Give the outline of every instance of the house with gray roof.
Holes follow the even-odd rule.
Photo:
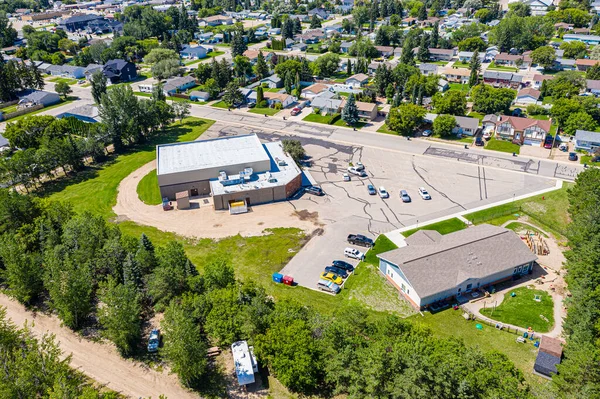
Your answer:
[[[37,90],[27,90],[20,95],[18,103],[20,107],[28,107],[38,105],[49,106],[60,102],[60,97],[57,93],[45,91]]]
[[[537,258],[515,232],[508,229],[487,224],[483,224],[442,236],[438,231],[420,230],[405,239],[406,245],[397,249],[379,254],[379,269],[386,277],[415,308],[423,309],[439,301],[455,298],[459,301],[474,290],[531,273],[533,265]]]
[[[596,132],[583,130],[576,130],[575,137],[575,150],[584,150],[590,152],[594,152],[598,148],[600,148],[600,132]]]
[[[167,79],[163,87],[163,91],[166,96],[172,95],[190,88],[196,86],[195,78],[190,75],[186,75],[188,76],[169,78],[171,79]]]
[[[70,117],[73,117],[84,122],[91,123],[95,123],[100,122],[99,110],[97,106],[93,104],[83,104],[83,105],[73,108],[56,116],[59,119]]]

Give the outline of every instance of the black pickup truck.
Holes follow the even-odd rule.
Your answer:
[[[363,246],[366,247],[372,247],[374,243],[373,240],[363,235],[354,234],[350,234],[349,236],[348,234],[347,240],[350,244]]]

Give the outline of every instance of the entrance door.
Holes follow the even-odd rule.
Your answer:
[[[250,206],[251,205],[250,200],[249,196],[248,198],[247,196],[246,201],[247,206]]]
[[[190,191],[192,198],[193,196],[197,196],[199,195],[198,190],[197,188],[192,188]]]

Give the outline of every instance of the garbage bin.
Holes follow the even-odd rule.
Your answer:
[[[286,285],[292,286],[294,282],[294,281],[293,277],[287,275],[283,277],[283,283]]]
[[[272,276],[272,280],[277,283],[282,283],[283,279],[283,275],[279,273],[274,273]]]

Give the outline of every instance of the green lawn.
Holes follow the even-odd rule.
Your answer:
[[[544,333],[550,331],[554,324],[553,307],[553,299],[546,291],[530,289],[526,287],[519,287],[506,293],[501,304],[494,309],[490,308],[482,309],[480,313],[493,319],[502,322],[510,324],[523,328],[531,327],[536,332]],[[536,294],[541,298],[539,302],[534,299]],[[512,297],[513,292],[516,296]]]
[[[528,115],[529,118],[537,120],[548,120],[550,119],[549,115]]]
[[[473,111],[474,112],[470,112],[467,116],[479,119],[480,123],[482,121],[485,115],[481,113]]]
[[[263,92],[272,92],[277,93],[283,89],[281,88],[263,88]]]
[[[2,114],[8,114],[17,111],[19,105],[15,104],[1,109],[0,108],[0,112],[4,113]]]
[[[334,115],[324,115],[313,113],[311,113],[302,119],[305,121],[320,123],[325,124],[329,124],[329,122],[336,116]]]
[[[191,100],[183,98],[169,96],[165,98],[168,100],[178,102],[191,102]],[[151,93],[139,92],[134,92],[134,95],[144,97],[150,98],[153,95]]]
[[[553,191],[543,194],[490,208],[480,211],[464,215],[465,218],[475,224],[488,223],[496,225],[500,225],[509,220],[516,220],[519,216],[526,215],[530,217],[533,223],[538,225],[545,230],[562,235],[564,235],[568,224],[570,220],[567,210],[569,206],[567,192],[572,183],[564,183],[561,189]]]
[[[600,166],[600,162],[592,162],[593,156],[587,155],[581,155],[579,156],[580,162],[581,164],[585,164],[595,166]],[[0,111],[4,111],[2,110],[0,110]]]
[[[158,183],[157,178],[157,172],[155,168],[142,178],[138,184],[136,191],[137,191],[138,197],[141,201],[148,205],[158,205],[162,203],[162,200]]]
[[[491,138],[487,143],[484,148],[488,150],[501,151],[499,152],[514,153],[519,154],[520,150],[520,146],[504,140],[499,140],[495,138]]]
[[[494,62],[492,62],[487,69],[489,70],[504,71],[514,72],[518,72],[518,68],[511,67],[497,66],[496,65]]]
[[[55,192],[49,193],[51,199],[71,202],[76,211],[88,211],[108,217],[114,216],[112,209],[116,202],[117,188],[121,180],[137,169],[154,159],[156,155],[156,145],[165,143],[193,141],[211,126],[215,121],[191,117],[183,120],[183,123],[176,122],[159,135],[142,146],[135,148],[131,152],[119,155],[105,163],[78,173],[69,178],[54,182],[47,189]]]
[[[518,222],[512,222],[505,226],[505,227],[516,232],[525,232],[529,231],[539,233],[543,235],[544,237],[548,237],[538,229],[528,224],[526,224]]]
[[[60,77],[57,77],[49,79],[49,81],[56,83],[62,82],[71,85],[73,85],[77,83],[77,79]]]
[[[10,119],[10,122],[15,122],[29,116],[35,115],[46,111],[66,105],[76,100],[76,98],[74,97],[68,97],[67,100],[62,100],[58,103],[50,106],[45,107],[41,109],[30,112]]]
[[[543,96],[542,104],[552,104],[553,102],[553,98],[550,96],[545,96],[544,98]]]
[[[230,107],[222,100],[210,105],[214,107],[227,109]]]
[[[376,131],[380,133],[395,135],[399,135],[397,133],[389,129],[385,123]]]
[[[343,127],[354,128],[358,130],[362,129],[363,127],[367,125],[367,122],[363,122],[361,121],[357,122],[355,126],[351,126],[347,125],[345,121],[344,122],[341,118],[332,124],[335,126],[339,126]]]
[[[469,92],[470,88],[468,84],[454,83],[449,83],[449,90],[451,90]]]
[[[275,108],[264,108],[256,107],[251,109],[247,112],[258,114],[262,114],[262,115],[266,114],[270,116],[272,116],[276,114],[281,111]]]
[[[212,51],[207,53],[207,57],[206,57],[202,59],[197,59],[191,60],[184,62],[184,65],[189,66],[189,65],[193,65],[214,57],[224,54],[224,52],[222,51]]]
[[[434,230],[438,232],[443,235],[453,232],[461,230],[468,228],[467,227],[464,222],[457,218],[453,218],[439,222],[423,226],[410,230],[401,233],[404,237],[408,237],[413,234],[420,230]]]

